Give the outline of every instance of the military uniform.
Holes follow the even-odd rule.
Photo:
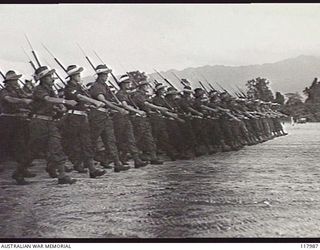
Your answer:
[[[196,137],[193,129],[192,122],[194,118],[190,116],[190,112],[187,108],[192,106],[192,101],[191,97],[188,97],[184,95],[183,95],[177,100],[176,105],[177,103],[177,108],[181,118],[185,120],[185,123],[181,123],[179,124],[183,139],[181,142],[184,146],[184,151],[188,152],[189,155],[194,156],[196,152],[198,154],[199,154],[196,141]]]
[[[147,117],[137,116],[133,116],[132,115],[131,120],[134,126],[134,133],[138,147],[147,155],[150,157],[151,163],[153,162],[157,162],[156,145],[154,139],[152,135],[152,128],[149,120]],[[145,92],[141,90],[137,90],[133,95],[132,98],[133,102],[138,106],[138,108],[144,111],[148,114],[152,111],[151,110],[146,104],[145,106],[145,102],[149,101],[149,99]]]
[[[52,97],[56,98],[56,95],[52,87],[47,84],[42,83],[40,79],[40,84],[34,88],[33,96],[32,97],[33,101],[31,105],[33,117],[30,122],[30,134],[29,147],[32,153],[33,159],[41,152],[46,153],[47,166],[46,170],[52,178],[58,177],[59,184],[64,184],[66,183],[71,184],[76,181],[65,174],[65,163],[67,159],[61,143],[62,140],[61,135],[56,122],[53,118],[55,114],[55,104],[51,103],[44,98],[48,97]],[[40,78],[53,74],[54,70],[49,70],[45,65],[36,70],[36,74]],[[58,170],[58,174],[57,176],[56,170]]]
[[[87,108],[84,102],[78,99],[77,95],[86,95],[85,91],[81,87],[80,85],[72,80],[69,80],[64,91],[65,99],[70,100],[74,100],[78,102],[76,106],[69,108],[68,113],[64,120],[64,134],[67,141],[70,160],[73,162],[75,170],[82,172],[87,172],[83,168],[88,168],[90,172],[92,177],[96,171],[93,162],[94,155],[91,138],[89,122],[87,112]]]
[[[96,152],[97,148],[96,147],[99,136],[101,136],[103,142],[106,149],[111,157],[112,161],[118,166],[122,165],[120,162],[118,149],[117,149],[113,123],[112,119],[110,115],[110,109],[104,108],[97,109],[93,109],[90,111],[89,118],[91,132],[91,136],[92,144]],[[90,94],[92,98],[97,99],[98,95],[103,94],[107,99],[108,90],[105,83],[96,81],[92,85],[90,89]],[[116,167],[115,170],[116,172]]]
[[[52,88],[40,84],[36,87],[35,87],[33,95],[32,112],[34,115],[30,122],[30,134],[29,147],[32,152],[32,156],[35,157],[39,155],[39,152],[46,152],[47,167],[47,171],[52,175],[50,176],[55,177],[55,172],[57,168],[59,173],[57,177],[60,179],[64,178],[66,176],[64,166],[67,158],[63,150],[61,143],[62,138],[61,137],[59,130],[57,126],[57,122],[53,120],[54,112],[53,105],[47,102],[44,98],[47,96],[52,97],[56,97],[56,96]]]
[[[170,120],[174,120],[174,118],[164,117],[161,114],[157,113],[154,113],[150,114],[150,119],[152,127],[153,132],[153,136],[155,140],[157,147],[166,153],[171,159],[171,160],[175,160],[178,156],[178,153],[171,143],[169,137],[167,126],[167,121]],[[165,107],[169,109],[170,110],[171,109],[163,96],[157,94],[152,100],[155,105]]]
[[[2,155],[4,156],[10,152],[14,160],[18,163],[17,168],[12,177],[18,180],[18,184],[22,184],[24,182],[22,178],[26,177],[27,168],[30,164],[30,154],[28,146],[29,128],[29,124],[28,115],[29,113],[28,106],[24,104],[17,104],[11,103],[5,100],[6,97],[21,98],[25,98],[22,92],[15,88],[11,86],[6,86],[5,88],[0,90],[0,100],[2,108],[2,112],[0,118],[0,129],[1,146],[0,150]]]

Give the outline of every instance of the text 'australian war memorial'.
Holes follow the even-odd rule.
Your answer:
[[[73,50],[60,49],[51,41],[37,38],[29,34],[18,34],[21,39],[16,53],[22,54],[24,61],[14,64],[0,62],[1,83],[0,90],[0,197],[3,202],[0,206],[0,238],[216,238],[317,236],[314,231],[319,225],[310,219],[317,217],[317,197],[314,192],[319,189],[312,176],[319,175],[316,165],[317,160],[319,108],[320,86],[315,74],[309,76],[296,88],[289,92],[277,85],[286,72],[316,59],[304,56],[268,64],[241,66],[211,66],[187,67],[183,70],[165,70],[159,58],[159,65],[121,67],[134,54],[115,59],[117,71],[113,67],[113,57],[103,52],[96,39],[89,48],[80,41],[72,41]],[[170,57],[170,37],[164,40]],[[172,58],[180,55],[178,45]],[[186,56],[187,64],[190,58],[197,55],[190,53]],[[152,50],[145,48],[147,59]],[[187,45],[182,45],[181,51],[187,50]]]

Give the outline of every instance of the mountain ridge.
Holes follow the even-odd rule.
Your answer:
[[[302,92],[305,87],[310,85],[313,79],[317,76],[320,69],[320,57],[309,55],[298,55],[300,56],[285,59],[271,63],[256,64],[237,66],[215,65],[207,65],[196,67],[189,67],[182,70],[171,69],[159,72],[175,84],[174,85],[182,89],[178,81],[171,72],[173,72],[181,78],[186,78],[190,80],[193,87],[199,87],[198,80],[202,81],[206,86],[204,77],[216,87],[219,88],[213,83],[217,82],[222,86],[230,91],[235,88],[235,84],[244,90],[246,81],[258,77],[263,77],[270,80],[270,86],[273,91],[279,91],[284,93],[293,92]],[[164,81],[155,73],[148,74],[162,83]]]

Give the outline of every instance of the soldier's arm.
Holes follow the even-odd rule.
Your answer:
[[[200,116],[202,116],[204,115],[200,112],[196,110],[191,107],[186,108],[188,109],[188,112],[189,110],[192,114]]]
[[[98,100],[106,104],[106,106],[107,106],[113,109],[118,111],[119,112],[123,114],[128,114],[128,112],[124,109],[115,105],[111,102],[105,99],[104,95],[103,94],[99,94],[97,97]]]
[[[99,101],[89,97],[79,94],[77,94],[77,98],[82,101],[92,104],[98,107],[101,107],[105,105],[102,101]]]
[[[216,113],[218,112],[218,110],[207,106],[205,105],[201,105],[201,109],[202,108],[209,111]]]
[[[21,103],[23,104],[27,104],[27,105],[31,103],[32,101],[32,99],[22,98],[17,98],[9,96],[5,96],[4,98],[7,102],[17,104]]]
[[[64,104],[68,105],[73,106],[77,105],[77,102],[73,100],[68,100],[61,98],[52,97],[48,96],[45,96],[43,99],[48,102],[52,103],[53,104]]]
[[[137,109],[130,105],[125,101],[122,101],[122,106],[129,111],[133,112],[138,113],[141,115],[145,115],[145,112],[141,110]]]
[[[154,109],[158,110],[162,112],[167,112],[169,111],[166,107],[158,106],[149,102],[145,101],[147,102],[144,102],[144,104],[152,109]]]

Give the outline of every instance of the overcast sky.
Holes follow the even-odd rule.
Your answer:
[[[152,72],[152,67],[160,70],[175,69],[179,70],[188,67],[219,64],[228,65],[240,65],[257,64],[276,61],[303,54],[308,55],[320,55],[320,5],[312,4],[273,4],[213,5],[173,4],[167,5],[149,4],[142,4],[128,5],[124,4],[86,5],[0,5],[0,31],[1,35],[0,68],[5,71],[12,67],[23,73],[28,73],[32,72],[21,46],[30,52],[24,33],[28,35],[43,64],[48,62],[52,67],[57,67],[40,44],[44,43],[64,64],[76,64],[84,66],[86,70],[85,74],[93,74],[76,43],[80,44],[96,64],[99,62],[92,52],[96,50],[107,64],[118,74],[128,70],[137,69],[148,72]]]

